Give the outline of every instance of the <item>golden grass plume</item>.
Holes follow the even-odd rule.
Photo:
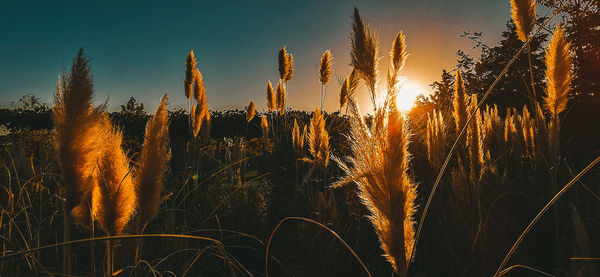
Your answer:
[[[90,202],[92,190],[96,187],[97,162],[100,158],[102,142],[97,139],[104,131],[101,124],[103,113],[102,109],[92,107],[93,87],[93,80],[87,60],[82,48],[74,59],[70,74],[62,73],[57,83],[57,90],[54,100],[55,106],[53,110],[55,129],[55,147],[57,154],[57,160],[63,177],[67,211],[71,214],[77,222],[84,226],[90,226],[91,221],[90,212]]]
[[[294,119],[294,122],[292,132],[292,142],[294,149],[297,154],[299,154],[302,152],[304,145],[304,138],[302,134],[300,133],[300,129],[296,119]]]
[[[471,179],[473,182],[480,179],[480,175],[482,172],[484,164],[484,155],[481,143],[481,134],[480,130],[481,122],[481,116],[480,112],[477,108],[478,104],[478,99],[476,94],[473,94],[470,98],[470,103],[468,107],[467,114],[475,114],[475,116],[469,123],[467,130],[467,147],[469,158],[471,174]]]
[[[114,236],[120,234],[130,219],[135,210],[136,204],[136,194],[133,179],[129,167],[129,162],[126,155],[122,149],[122,136],[121,132],[112,126],[106,115],[103,125],[105,132],[102,138],[103,142],[102,153],[98,163],[99,181],[92,194],[92,207],[93,215],[106,234]]]
[[[320,60],[319,71],[321,84],[326,85],[330,80],[332,72],[332,56],[330,50],[326,50],[323,54]]]
[[[293,76],[294,70],[294,59],[292,54],[290,52],[287,56],[287,74],[286,74],[284,79],[286,82],[290,80]]]
[[[446,154],[445,147],[446,134],[445,133],[445,126],[443,118],[441,111],[434,110],[432,114],[428,114],[426,138],[427,144],[428,157],[430,161],[433,165],[440,168],[444,159]]]
[[[549,47],[546,52],[545,56],[547,85],[546,90],[546,95],[544,98],[544,103],[552,119],[558,118],[559,114],[565,110],[568,98],[569,87],[572,79],[571,68],[572,70],[573,59],[570,53],[570,48],[571,44],[566,38],[561,24],[556,29],[552,37]]]
[[[246,112],[246,121],[249,122],[253,119],[256,114],[255,104],[253,100],[252,100],[247,107]]]
[[[378,49],[378,43],[377,36],[373,30],[366,26],[357,8],[355,6],[352,18],[351,51],[351,63],[354,68],[367,85],[370,91],[373,102],[375,98],[375,88],[378,74],[377,69],[378,59],[377,55]]]
[[[349,85],[348,78],[345,78],[340,89],[340,94],[339,99],[340,109],[345,105],[347,104],[349,95],[348,89],[349,91]]]
[[[268,109],[270,112],[277,109],[277,100],[274,94],[274,91],[271,83],[269,79],[267,86],[267,103]]]
[[[455,86],[453,102],[453,106],[454,108],[453,113],[456,133],[459,133],[466,123],[468,115],[467,112],[467,101],[464,82],[460,68],[456,74]],[[466,137],[461,140],[464,146],[466,142]]]
[[[414,247],[414,221],[416,190],[416,186],[407,173],[409,158],[408,146],[409,142],[409,135],[403,117],[396,108],[393,93],[389,91],[384,105],[374,108],[376,112],[375,118],[385,118],[378,123],[367,125],[353,100],[349,102],[351,114],[351,131],[349,139],[353,155],[347,158],[347,163],[336,157],[332,157],[345,172],[346,176],[334,185],[338,186],[353,182],[357,183],[359,190],[359,197],[370,212],[369,218],[373,225],[378,236],[385,256],[399,276],[406,276],[411,253]]]
[[[285,113],[286,99],[286,90],[285,86],[283,86],[281,81],[280,79],[277,88],[276,96],[277,108],[279,110],[280,114],[284,114]]]
[[[206,97],[206,93],[202,75],[200,71],[196,68],[194,75],[193,95],[195,100],[198,102],[202,102],[204,97],[205,99]]]
[[[261,117],[261,124],[262,134],[264,138],[266,138],[268,137],[269,125],[265,114],[264,113]]]
[[[324,168],[328,166],[330,152],[329,149],[329,135],[325,127],[326,122],[323,114],[318,107],[317,107],[313,114],[309,125],[308,132],[308,147],[310,152],[314,159],[309,161],[314,163]]]
[[[167,168],[167,164],[171,157],[168,141],[169,128],[168,119],[168,115],[166,107],[167,103],[167,94],[165,94],[162,99],[154,115],[149,121],[146,126],[144,141],[139,162],[139,166],[134,173],[134,181],[138,204],[138,211],[137,216],[143,226],[155,217],[162,202],[161,194],[163,189],[163,184],[162,180]]]
[[[289,72],[289,63],[286,46],[285,45],[280,49],[278,59],[279,69],[280,79],[285,80],[285,79]]]
[[[407,54],[406,51],[406,46],[405,37],[403,33],[399,32],[394,40],[390,54],[391,61],[389,70],[388,71],[388,89],[391,90],[396,89],[396,85],[398,82],[399,72],[404,66]]]
[[[504,128],[504,123],[498,114],[498,110],[496,104],[491,107],[486,105],[486,108],[483,114],[482,136],[482,140],[483,148],[487,151],[489,156],[493,159],[497,158],[504,153],[505,149]]]
[[[516,26],[517,35],[520,40],[524,42],[528,39],[530,34],[534,27],[535,23],[536,1],[530,0],[511,0],[511,11],[512,19]]]
[[[202,105],[202,103],[197,103],[193,109],[194,113],[193,114],[192,126],[193,136],[196,138],[202,126],[206,111],[206,105]]]
[[[192,99],[191,98],[193,82],[194,82],[195,73],[197,65],[193,50],[191,50],[188,55],[186,59],[185,68],[185,76],[184,83],[185,95],[188,100]]]

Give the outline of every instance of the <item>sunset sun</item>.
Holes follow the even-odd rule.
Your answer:
[[[399,91],[397,95],[397,105],[399,110],[405,112],[409,111],[412,107],[417,99],[418,95],[426,93],[426,89],[423,85],[413,82],[407,80],[402,83],[400,87]]]

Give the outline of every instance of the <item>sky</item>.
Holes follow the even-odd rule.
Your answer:
[[[400,30],[406,35],[408,57],[402,75],[408,87],[427,93],[431,91],[429,84],[439,79],[442,69],[453,69],[456,64],[456,50],[461,49],[476,54],[469,39],[459,37],[465,31],[483,32],[483,41],[495,46],[510,15],[509,0],[462,0],[330,1],[321,0],[283,1],[27,1],[7,0],[0,2],[0,106],[6,106],[27,93],[35,94],[45,103],[51,104],[57,78],[63,68],[69,69],[73,58],[82,46],[90,60],[95,82],[95,103],[99,104],[108,99],[110,110],[116,110],[132,96],[144,103],[147,110],[154,110],[164,92],[169,92],[169,110],[186,107],[183,84],[186,55],[194,50],[206,86],[209,109],[242,109],[253,99],[259,112],[266,110],[266,85],[268,79],[276,85],[278,78],[277,54],[283,44],[294,55],[295,67],[294,76],[288,85],[287,105],[293,109],[312,110],[318,106],[321,88],[318,76],[318,65],[322,53],[329,49],[334,57],[333,76],[327,88],[325,111],[338,110],[339,85],[335,77],[343,78],[350,73],[350,25],[353,6],[358,7],[364,20],[377,30],[379,36],[380,76],[385,76],[392,41]],[[360,86],[359,103],[369,103],[366,87]]]

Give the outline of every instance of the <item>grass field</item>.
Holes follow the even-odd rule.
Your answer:
[[[405,38],[401,31],[393,39],[391,54],[378,53],[379,38],[355,8],[350,31],[353,73],[333,85],[331,52],[325,51],[320,61],[321,105],[312,112],[294,111],[286,101],[287,84],[294,74],[294,59],[284,46],[278,54],[279,81],[266,84],[267,107],[256,107],[251,98],[245,111],[211,111],[201,73],[192,50],[185,61],[184,91],[189,103],[184,110],[170,110],[168,98],[182,96],[166,95],[152,115],[125,111],[109,113],[106,106],[93,107],[93,80],[83,48],[74,59],[71,68],[58,78],[53,110],[4,110],[18,122],[32,122],[29,128],[0,129],[0,200],[1,276],[131,276],[420,276],[553,275],[598,276],[600,195],[600,149],[598,133],[573,133],[576,122],[567,117],[574,58],[562,27],[535,23],[535,2],[512,0],[513,18],[521,45],[514,59],[505,61],[503,72],[482,92],[467,91],[460,68],[453,75],[451,105],[438,110],[417,105],[409,112],[399,111],[402,70],[407,56]],[[531,102],[504,110],[486,100],[506,71],[517,70],[513,63],[518,55],[528,53],[531,38],[543,29],[551,28],[550,43],[546,46],[544,89],[536,91],[530,68],[517,69],[528,73],[522,81],[535,89],[524,92]],[[340,95],[340,112],[322,113],[325,89]],[[369,93],[372,113],[364,114],[356,101],[357,93]],[[389,58],[389,69],[380,73],[379,62]],[[49,121],[45,127],[32,126]]]

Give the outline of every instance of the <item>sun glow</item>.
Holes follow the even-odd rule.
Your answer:
[[[426,92],[425,88],[421,85],[413,82],[405,81],[400,84],[400,89],[397,95],[397,106],[400,111],[405,112],[409,111],[413,106],[419,94],[425,94]]]

